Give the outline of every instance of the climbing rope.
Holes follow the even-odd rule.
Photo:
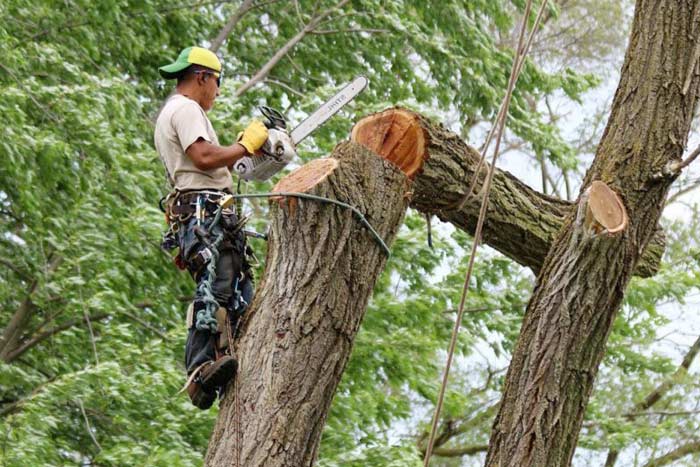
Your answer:
[[[506,93],[493,126],[482,149],[481,159],[465,197],[460,202],[457,207],[461,208],[471,194],[488,149],[492,136],[496,134],[496,143],[491,164],[491,168],[488,172],[483,190],[484,194],[481,205],[461,297],[448,351],[447,363],[444,371],[436,408],[433,416],[431,430],[428,445],[425,452],[424,467],[428,467],[434,446],[436,433],[441,410],[443,405],[445,392],[456,345],[457,338],[464,312],[464,307],[477,250],[481,240],[481,234],[487,211],[490,189],[501,140],[507,118],[508,110],[514,87],[542,16],[548,0],[543,0],[534,24],[524,48],[523,46],[524,34],[527,28],[527,21],[531,10],[532,0],[528,0],[523,17],[516,54],[513,63]]]

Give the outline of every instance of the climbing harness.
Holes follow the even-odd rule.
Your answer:
[[[200,251],[208,251],[208,258],[205,258],[206,264],[206,273],[197,286],[197,294],[205,306],[197,312],[195,325],[197,330],[217,333],[217,324],[216,313],[219,305],[213,294],[213,286],[217,276],[216,267],[220,254],[219,249],[226,233],[222,227],[212,241],[211,236],[219,226],[222,216],[223,210],[229,207],[233,202],[232,195],[223,195],[218,201],[218,207],[211,222],[207,228],[203,229],[200,225],[196,226],[194,232],[206,248]],[[236,277],[234,288],[234,294],[240,297],[239,281]],[[236,226],[230,234],[234,234],[241,229],[244,222],[239,221]],[[202,208],[200,195],[196,204],[198,214]],[[200,213],[197,217],[198,225],[202,216]]]
[[[476,252],[481,240],[481,233],[486,215],[490,189],[501,140],[507,118],[508,110],[514,87],[535,34],[539,26],[547,1],[543,1],[538,12],[534,25],[528,36],[527,42],[523,48],[524,35],[527,28],[527,21],[530,15],[532,0],[528,0],[523,16],[516,54],[513,63],[507,89],[494,125],[489,133],[481,154],[481,159],[470,184],[470,188],[456,207],[460,209],[471,195],[485,158],[488,147],[494,134],[496,135],[496,143],[490,168],[487,174],[485,183],[481,190],[484,194],[482,200],[468,265],[457,315],[454,326],[449,347],[448,354],[437,403],[433,417],[428,445],[425,452],[424,467],[428,467],[434,445],[438,422],[444,399],[447,382],[456,345],[457,338],[464,312],[464,307],[473,268]]]

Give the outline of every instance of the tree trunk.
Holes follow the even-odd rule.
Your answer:
[[[311,466],[316,458],[320,437],[331,401],[351,352],[352,345],[376,281],[387,259],[387,254],[370,232],[349,209],[313,200],[286,197],[271,201],[271,221],[265,272],[243,326],[242,335],[235,348],[240,364],[236,383],[228,386],[205,461],[205,466]],[[341,201],[358,208],[387,244],[393,240],[407,208],[410,179],[392,164],[354,143],[346,142],[337,146],[330,158],[313,161],[284,178],[274,189],[278,192],[302,192]]]
[[[670,185],[677,174],[669,173],[670,163],[679,161],[683,152],[698,95],[697,48],[700,29],[700,3],[687,0],[639,0],[637,4],[630,42],[608,125],[577,201],[577,212],[569,214],[540,271],[506,378],[501,405],[493,427],[486,466],[563,466],[571,463],[586,406],[614,318],[641,252],[653,236]],[[617,235],[594,234],[584,214],[591,201],[587,191],[594,181],[605,182],[623,201],[630,220],[626,229]]]
[[[442,221],[451,223],[456,227],[471,234],[475,231],[481,200],[479,192],[486,175],[486,167],[482,168],[473,196],[461,207],[457,206],[465,194],[476,171],[480,157],[478,151],[464,142],[454,133],[416,113],[400,108],[393,108],[366,117],[358,122],[353,129],[351,139],[366,146],[384,157],[398,157],[393,152],[405,152],[404,143],[400,144],[393,138],[376,139],[376,127],[382,127],[387,134],[404,135],[407,127],[419,127],[425,135],[427,156],[422,166],[411,168],[416,172],[411,207],[421,212],[438,216]],[[539,193],[520,181],[509,173],[496,168],[491,190],[487,215],[482,234],[482,241],[520,264],[531,268],[535,273],[539,271],[550,248],[566,217],[575,208],[573,203]],[[648,277],[654,275],[658,270],[665,245],[663,231],[659,228],[634,272],[637,276]],[[365,127],[373,129],[368,133],[362,132]]]

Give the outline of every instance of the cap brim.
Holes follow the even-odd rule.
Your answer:
[[[172,79],[177,78],[180,73],[185,69],[190,66],[190,63],[184,63],[176,62],[169,65],[163,66],[158,69],[162,77],[166,79]]]

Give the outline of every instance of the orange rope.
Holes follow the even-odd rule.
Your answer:
[[[491,184],[495,170],[489,170],[484,187],[484,192],[476,228],[466,275],[463,288],[457,318],[454,326],[448,351],[448,357],[443,376],[437,404],[433,417],[431,431],[427,448],[425,453],[424,466],[428,467],[434,446],[436,432],[440,414],[444,401],[445,391],[454,354],[458,333],[464,313],[464,307],[477,249],[480,243],[481,233],[486,215]],[[531,8],[532,0],[528,0],[524,14],[516,54],[511,71],[506,94],[499,110],[494,126],[490,131],[483,149],[480,162],[474,177],[476,178],[479,172],[495,129],[496,139],[496,144],[491,164],[491,169],[495,166],[506,121],[511,98],[515,84],[522,69],[522,65],[530,47],[535,33],[538,27],[547,2],[546,0],[542,2],[535,23],[524,48],[523,47],[524,32],[527,28],[527,22]],[[464,203],[471,193],[475,181],[460,205]]]

